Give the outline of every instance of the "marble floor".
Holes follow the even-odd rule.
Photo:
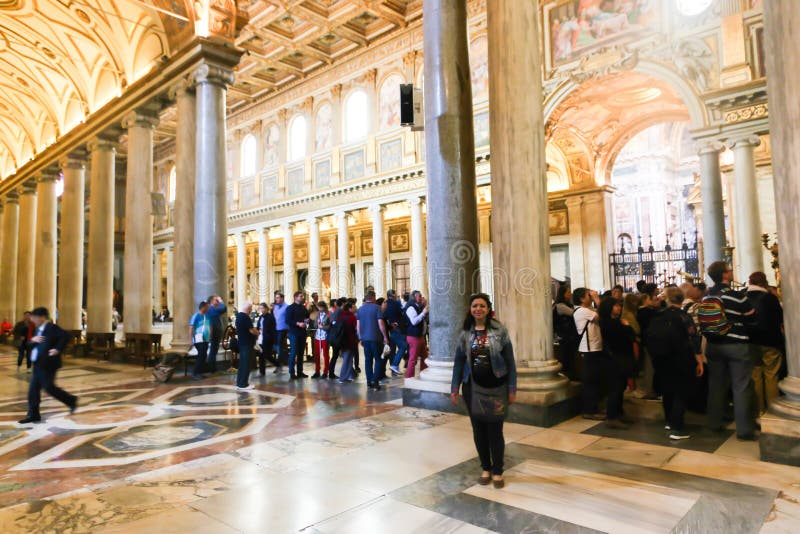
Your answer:
[[[577,418],[548,429],[516,424],[505,427],[507,485],[502,491],[475,484],[479,471],[468,419],[458,415],[403,407],[400,402],[402,381],[397,379],[381,392],[368,392],[362,382],[345,385],[327,381],[288,382],[288,374],[253,379],[256,390],[237,392],[232,375],[223,373],[196,383],[179,374],[168,384],[155,383],[141,366],[68,358],[57,382],[81,398],[75,414],[45,396],[43,424],[22,426],[14,422],[24,414],[28,373],[17,371],[15,356],[5,347],[0,348],[0,533],[256,533],[476,533],[480,532],[625,533],[771,533],[800,531],[800,468],[759,462],[756,442],[737,442],[732,432],[708,434],[698,425],[695,439],[670,444],[659,422],[640,422],[628,431],[611,431],[602,424]]]

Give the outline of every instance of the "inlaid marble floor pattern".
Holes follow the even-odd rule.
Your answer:
[[[288,375],[254,378],[255,391],[236,392],[231,374],[220,374],[197,383],[178,375],[168,384],[153,383],[148,371],[134,365],[70,359],[58,378],[61,386],[80,395],[80,408],[73,416],[52,399],[43,403],[44,424],[21,426],[15,422],[24,412],[28,374],[18,370],[11,350],[0,348],[0,533],[256,533],[478,533],[482,532],[623,533],[771,533],[800,531],[800,469],[757,461],[757,444],[737,442],[731,433],[708,435],[698,427],[698,439],[671,445],[658,422],[640,423],[627,432],[610,432],[601,424],[576,418],[549,429],[507,423],[507,487],[501,490],[475,484],[479,471],[469,421],[463,416],[405,407],[399,402],[401,379],[380,393],[368,393],[363,382],[343,386],[329,381],[288,382]]]

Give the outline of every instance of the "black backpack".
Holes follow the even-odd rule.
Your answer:
[[[345,322],[342,320],[338,320],[331,325],[327,333],[326,339],[330,347],[340,349],[345,341]]]
[[[645,339],[646,347],[652,358],[672,356],[676,349],[676,326],[675,322],[680,320],[675,313],[668,309],[661,311],[652,318],[647,328]]]

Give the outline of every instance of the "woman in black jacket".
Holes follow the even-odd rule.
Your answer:
[[[259,334],[258,342],[262,350],[258,355],[259,371],[260,376],[265,376],[266,366],[268,360],[275,368],[274,374],[280,373],[281,367],[279,360],[273,354],[273,347],[276,337],[276,322],[274,316],[266,303],[260,303],[259,308],[260,314],[257,323]]]
[[[624,429],[628,426],[621,420],[623,397],[627,379],[633,375],[635,361],[634,354],[635,334],[631,326],[621,319],[622,309],[622,302],[612,297],[602,299],[598,309],[599,321],[603,343],[605,363],[604,370],[608,390],[607,413],[606,424],[613,428]]]

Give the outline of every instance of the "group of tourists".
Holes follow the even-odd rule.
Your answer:
[[[758,417],[780,393],[777,384],[785,370],[784,359],[783,312],[779,298],[763,272],[752,273],[745,291],[731,288],[733,277],[731,266],[719,260],[708,267],[707,274],[714,284],[710,288],[700,282],[659,288],[653,283],[639,282],[636,292],[625,293],[620,285],[601,296],[586,288],[559,287],[553,311],[555,333],[559,342],[559,356],[565,373],[583,384],[582,412],[585,419],[602,420],[611,428],[626,429],[630,422],[624,413],[623,400],[626,390],[634,397],[662,400],[666,429],[671,440],[682,440],[691,437],[684,427],[684,415],[689,406],[706,412],[709,428],[723,431],[731,399],[738,440],[755,440]],[[605,413],[599,409],[601,398],[605,398]]]
[[[420,291],[414,291],[399,298],[396,292],[390,289],[385,298],[377,298],[374,290],[369,288],[360,307],[354,298],[333,299],[330,303],[320,300],[315,292],[307,304],[303,291],[294,292],[292,304],[287,304],[282,292],[276,290],[272,304],[260,303],[256,312],[251,303],[243,304],[236,312],[229,335],[224,336],[221,319],[228,311],[218,294],[201,303],[189,323],[190,333],[196,355],[192,378],[202,380],[202,373],[215,373],[218,350],[225,337],[230,350],[238,355],[237,388],[251,390],[250,369],[257,364],[260,377],[265,376],[267,363],[273,365],[275,374],[281,374],[286,367],[291,381],[310,377],[304,372],[305,356],[310,342],[314,371],[310,378],[336,380],[342,383],[352,382],[361,372],[359,344],[364,352],[364,370],[369,390],[379,390],[386,379],[399,376],[414,378],[418,363],[421,372],[426,368],[427,346],[426,342],[428,306]],[[401,371],[400,366],[405,360],[405,370]]]

